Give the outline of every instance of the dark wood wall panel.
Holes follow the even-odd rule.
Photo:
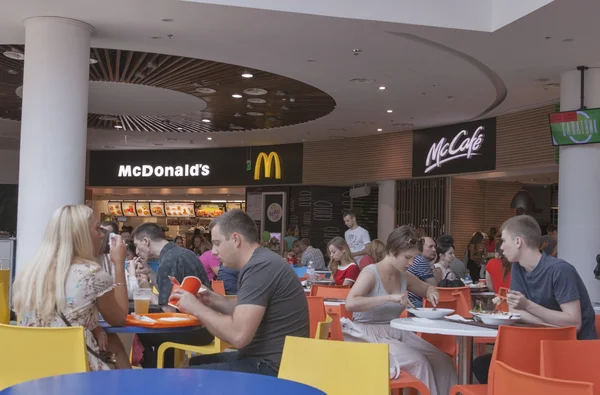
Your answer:
[[[412,131],[406,131],[379,135],[337,140],[310,142],[304,144],[303,169],[303,184],[326,185],[351,185],[366,182],[395,179],[410,178],[412,169]]]

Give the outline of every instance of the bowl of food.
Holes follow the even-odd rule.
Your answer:
[[[493,313],[489,314],[477,314],[478,318],[485,324],[494,326],[505,325],[509,326],[513,325],[519,321],[521,317],[519,314],[501,313]]]
[[[454,313],[455,309],[437,308],[408,308],[408,312],[420,318],[437,319],[441,319],[446,316]]]

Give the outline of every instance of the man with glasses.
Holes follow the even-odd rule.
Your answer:
[[[416,276],[421,280],[437,287],[442,278],[442,274],[441,271],[433,266],[433,262],[436,256],[436,243],[431,237],[425,237],[417,241],[420,254],[415,257],[412,264],[408,267],[408,272]],[[408,294],[411,302],[417,307],[422,307],[423,302],[421,297],[420,297],[410,292]]]

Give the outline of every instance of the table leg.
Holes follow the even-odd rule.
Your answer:
[[[469,383],[468,376],[468,361],[469,357],[468,344],[468,338],[461,336],[457,336],[458,343],[459,347],[458,358],[458,381],[460,385],[465,385]]]

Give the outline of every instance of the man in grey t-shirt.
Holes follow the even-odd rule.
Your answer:
[[[179,299],[179,309],[196,316],[212,334],[237,348],[239,352],[229,352],[195,357],[190,360],[190,366],[203,369],[235,371],[276,376],[278,371],[286,336],[309,337],[309,318],[307,301],[304,292],[296,274],[282,257],[267,249],[260,247],[258,243],[258,233],[254,222],[244,211],[232,210],[216,218],[210,225],[213,245],[213,254],[219,258],[227,268],[239,270],[237,301],[226,298],[208,290],[203,290],[196,296],[180,290],[173,293],[174,298]]]

